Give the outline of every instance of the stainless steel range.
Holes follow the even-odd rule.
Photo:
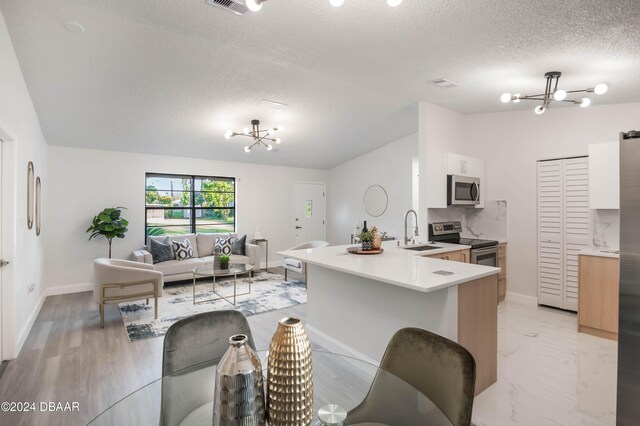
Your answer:
[[[463,238],[461,236],[462,229],[461,222],[440,222],[429,224],[428,231],[429,241],[465,245],[471,246],[471,263],[494,267],[499,267],[498,262],[498,241],[490,240]]]

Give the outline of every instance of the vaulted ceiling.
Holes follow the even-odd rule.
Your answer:
[[[594,104],[640,101],[640,1],[550,0],[406,0],[397,8],[389,8],[384,0],[346,0],[342,8],[331,7],[328,0],[268,0],[260,12],[241,16],[207,5],[206,0],[0,0],[1,7],[48,144],[321,168],[331,167],[417,130],[417,103],[424,100],[465,113],[504,111],[535,106],[531,104],[505,105],[498,100],[503,92],[538,93],[544,90],[544,71],[562,70],[562,88],[584,88],[604,80],[610,87],[608,94],[594,99]],[[258,148],[245,155],[242,140],[225,141],[224,130],[245,128],[254,117],[268,126],[284,125],[283,142],[273,153]],[[440,89],[426,83],[442,76],[461,85],[456,89]],[[265,109],[258,105],[262,98],[290,105],[285,112]],[[75,21],[85,26],[86,32],[74,35],[63,27],[66,21]]]

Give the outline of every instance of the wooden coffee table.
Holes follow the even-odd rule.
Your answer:
[[[212,265],[205,265],[193,269],[193,303],[196,304],[214,301],[217,300],[224,300],[235,306],[237,297],[243,295],[250,294],[252,281],[251,272],[254,268],[252,264],[230,264],[228,269],[220,269],[216,268]],[[196,301],[196,278],[208,277],[212,278],[212,290],[218,297]],[[233,275],[233,301],[229,300],[231,296],[224,296],[216,291],[216,277],[228,277]],[[237,276],[247,273],[249,274],[249,286],[247,292],[237,293]]]

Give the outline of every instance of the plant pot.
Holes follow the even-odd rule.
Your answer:
[[[362,250],[364,251],[368,251],[372,250],[372,242],[370,241],[364,241],[360,244],[362,245]]]
[[[220,265],[220,269],[225,270],[229,269],[229,262],[221,262]]]

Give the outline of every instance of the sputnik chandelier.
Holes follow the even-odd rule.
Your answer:
[[[246,0],[246,5],[248,9],[254,12],[260,11],[263,3],[268,0]],[[395,7],[401,4],[403,0],[386,0],[387,4],[392,7]],[[344,4],[344,0],[329,0],[330,4],[335,7],[339,7]]]
[[[567,99],[568,94],[585,93],[585,94],[594,93],[597,95],[601,95],[607,92],[608,86],[603,83],[598,84],[591,88],[565,91],[567,90],[558,89],[558,82],[561,76],[561,72],[555,71],[545,73],[546,83],[545,91],[543,94],[531,95],[525,95],[505,93],[501,96],[501,101],[504,103],[512,102],[517,103],[523,100],[530,100],[543,101],[542,105],[535,106],[534,112],[539,115],[543,114],[553,101],[558,101],[572,103],[584,108],[588,107],[591,103],[591,99],[585,96],[579,99]]]
[[[269,137],[274,133],[283,131],[283,126],[278,126],[274,128],[264,129],[259,129],[260,121],[256,119],[251,121],[252,129],[245,128],[240,132],[229,130],[225,133],[225,139],[229,140],[233,137],[238,136],[244,136],[252,138],[252,144],[245,146],[244,151],[248,154],[255,145],[263,145],[270,152],[274,146],[264,141],[270,141],[280,145],[282,139]]]

